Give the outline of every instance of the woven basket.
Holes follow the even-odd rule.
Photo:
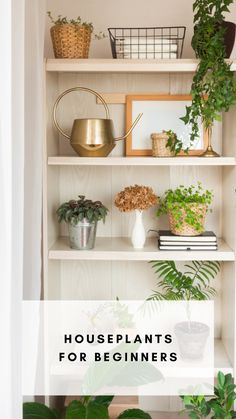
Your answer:
[[[72,59],[81,58],[88,58],[92,32],[90,28],[82,25],[68,24],[58,24],[51,27],[50,31],[53,45],[54,52],[55,58],[68,58]]]
[[[151,134],[152,144],[152,155],[155,157],[171,157],[175,156],[175,153],[170,150],[167,146],[168,137],[166,133],[164,132],[160,133],[155,133]]]
[[[171,232],[175,235],[184,236],[197,236],[204,232],[205,216],[206,218],[207,206],[204,204],[190,204],[191,206],[191,210],[198,215],[202,215],[201,224],[202,222],[202,228],[200,231],[195,229],[195,228],[183,221],[184,222],[183,223],[180,228],[176,228],[176,221],[174,216],[172,212],[170,210],[168,213],[170,228]],[[185,210],[181,209],[180,210],[182,213],[183,220],[185,219],[186,214]]]

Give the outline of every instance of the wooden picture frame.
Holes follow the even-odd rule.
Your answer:
[[[135,129],[126,139],[126,156],[152,156],[152,149],[150,135],[154,132],[160,132],[163,130],[167,130],[171,129],[178,133],[174,127],[178,126],[180,131],[183,123],[183,134],[185,138],[189,137],[190,128],[182,122],[180,121],[179,117],[185,115],[185,107],[191,103],[192,99],[192,95],[160,95],[157,94],[153,95],[126,95],[126,126],[128,130],[135,119],[139,112],[143,112],[143,116]],[[200,156],[205,150],[208,143],[208,132],[201,127],[200,132],[200,137],[196,147],[189,150],[189,153],[180,152],[177,156]],[[146,127],[148,124],[147,115],[154,112],[153,102],[157,102],[157,110],[156,114],[158,115],[158,109],[160,107],[160,103],[163,102],[163,107],[161,121],[156,120],[152,120],[150,124],[150,133]],[[170,116],[173,120],[172,122],[167,119],[168,124],[164,116],[168,114],[168,105],[172,113],[176,114],[176,117]],[[151,102],[150,108],[150,112],[147,111],[148,104],[141,106],[143,102]],[[149,137],[150,143],[150,148],[147,147]],[[144,144],[144,148],[141,147],[142,140]],[[177,102],[180,102],[180,106],[177,106]],[[170,107],[168,102],[173,103]],[[140,106],[135,104],[141,102]],[[136,135],[136,146],[134,143]],[[159,116],[161,114],[159,109]]]

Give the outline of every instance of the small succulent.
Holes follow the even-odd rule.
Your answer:
[[[85,196],[79,195],[79,200],[71,200],[62,204],[56,211],[58,218],[59,224],[63,221],[75,225],[81,222],[85,219],[89,222],[96,222],[102,220],[105,222],[105,219],[109,210],[99,201],[93,201],[89,199],[85,199]]]

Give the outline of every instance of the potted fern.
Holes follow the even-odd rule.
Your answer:
[[[161,300],[166,300],[170,301],[183,300],[187,301],[194,300],[205,300],[213,298],[216,294],[216,290],[210,286],[210,281],[214,279],[220,270],[220,263],[216,261],[194,261],[184,265],[184,272],[178,269],[174,261],[153,261],[152,266],[158,276],[157,288],[148,299],[156,301]],[[182,357],[186,359],[196,359],[202,357],[209,333],[209,329],[206,324],[195,321],[191,321],[191,314],[187,303],[187,313],[188,321],[177,323],[175,327],[175,333],[177,337]]]
[[[211,143],[212,129],[215,121],[221,121],[221,112],[227,112],[231,106],[236,104],[236,84],[233,73],[230,69],[230,63],[225,61],[226,51],[225,40],[230,35],[225,26],[224,13],[229,11],[229,5],[233,3],[233,0],[195,0],[193,5],[194,15],[194,34],[192,40],[192,46],[197,56],[200,60],[198,67],[193,79],[191,90],[192,98],[192,104],[186,108],[186,115],[181,118],[185,124],[189,124],[192,126],[191,143],[193,143],[199,135],[199,119],[201,119],[204,127],[208,132],[208,145],[207,149],[202,156],[207,157],[215,157],[219,155],[213,150]]]
[[[200,182],[196,185],[192,185],[188,187],[181,185],[174,190],[170,189],[167,190],[164,195],[159,201],[159,207],[157,213],[158,217],[164,214],[168,214],[171,232],[176,235],[193,236],[200,235],[204,230],[204,226],[206,214],[213,199],[213,193],[208,190],[204,191]]]
[[[97,227],[97,222],[101,220],[104,222],[108,212],[108,209],[99,201],[94,201],[84,198],[86,196],[80,195],[78,200],[71,200],[62,204],[57,210],[57,214],[59,223],[63,221],[67,223],[68,227],[70,242],[71,247],[78,250],[85,250],[92,249],[95,244],[96,233]]]

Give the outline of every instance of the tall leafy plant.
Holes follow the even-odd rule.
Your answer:
[[[152,266],[158,276],[157,289],[153,291],[153,293],[147,300],[205,300],[210,299],[216,295],[216,290],[210,286],[210,281],[215,278],[220,269],[220,263],[216,261],[193,261],[184,265],[184,272],[178,270],[174,261],[152,261]]]
[[[197,57],[200,61],[196,72],[194,76],[191,90],[192,98],[192,102],[190,106],[186,107],[186,115],[181,118],[185,124],[192,125],[191,140],[192,143],[199,135],[199,118],[201,118],[204,128],[209,130],[210,134],[215,121],[221,120],[221,113],[229,110],[232,105],[236,104],[236,84],[233,73],[230,70],[230,63],[225,62],[225,50],[224,39],[225,29],[222,24],[224,20],[224,13],[229,11],[229,7],[233,2],[233,0],[195,0],[193,5],[194,15],[194,34],[192,40],[192,45]]]

